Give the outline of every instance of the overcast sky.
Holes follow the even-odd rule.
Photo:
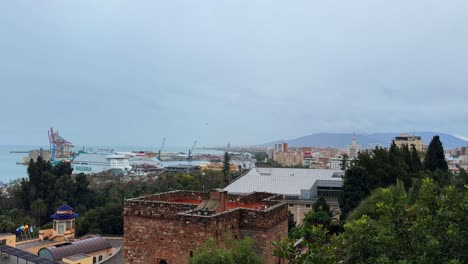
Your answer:
[[[310,1],[204,0],[136,1],[132,0],[28,1],[0,1],[0,144],[47,144],[47,128],[52,126],[77,145],[159,145],[165,136],[170,146],[190,146],[195,139],[202,145],[232,144],[236,145],[260,143],[283,138],[287,139],[319,132],[368,132],[438,131],[468,137],[468,1],[407,1],[358,1]]]

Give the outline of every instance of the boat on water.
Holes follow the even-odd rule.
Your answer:
[[[151,157],[149,156],[145,153],[123,152],[116,152],[117,155],[123,155],[127,157],[129,161],[129,163],[133,168],[148,167],[148,166],[156,168],[162,168],[162,165],[160,160],[155,157]]]
[[[71,161],[71,165],[75,173],[80,173],[91,174],[98,173],[110,170],[120,170],[125,175],[129,174],[132,170],[128,157],[120,154],[92,152],[79,151],[75,157]]]

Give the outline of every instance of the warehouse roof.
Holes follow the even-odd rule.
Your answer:
[[[323,183],[327,186],[341,186],[342,181],[341,176],[343,171],[337,170],[311,169],[279,168],[256,168],[251,170],[246,174],[233,182],[224,189],[230,193],[237,194],[242,194],[254,192],[266,192],[287,195],[300,195],[302,190],[311,188],[315,183],[319,184]]]

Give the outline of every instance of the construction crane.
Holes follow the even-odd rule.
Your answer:
[[[166,138],[163,138],[163,141],[161,146],[158,152],[158,159],[161,160],[161,153],[163,150]]]
[[[188,155],[187,157],[188,161],[192,161],[193,157],[192,156],[193,151],[197,143],[196,139],[191,149],[189,150]]]

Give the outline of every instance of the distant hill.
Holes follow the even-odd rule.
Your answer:
[[[281,142],[286,142],[293,147],[307,146],[322,147],[331,147],[345,149],[351,142],[353,135],[352,133],[319,133],[288,140],[278,140],[260,145],[267,147],[272,146],[276,143]],[[384,147],[388,147],[394,137],[400,135],[400,133],[375,133],[371,134],[356,134],[357,141],[361,146],[363,148],[373,148],[378,145]],[[424,143],[428,145],[434,135],[439,135],[445,149],[452,149],[458,147],[468,146],[468,141],[449,134],[434,132],[409,132],[407,134],[421,136]]]

